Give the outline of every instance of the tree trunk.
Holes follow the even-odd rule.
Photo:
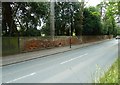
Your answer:
[[[8,30],[9,36],[13,36],[17,35],[18,31],[17,30],[17,26],[16,28],[15,22],[13,18],[13,14],[12,9],[10,6],[10,2],[3,2],[2,5],[3,9],[3,13],[4,21],[6,22],[4,22],[6,26],[10,27],[9,28],[9,32]]]
[[[50,32],[53,42],[54,40],[55,31],[54,20],[54,7],[55,3],[54,0],[51,0],[50,3],[50,26],[51,32]]]
[[[84,0],[81,0],[81,4],[80,9],[81,7],[80,14],[80,28],[79,32],[78,37],[82,43],[82,36],[83,24],[83,16],[84,4]]]

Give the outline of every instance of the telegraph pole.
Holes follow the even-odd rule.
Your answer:
[[[73,2],[69,1],[70,6],[69,10],[70,16],[69,20],[70,24],[69,35],[70,33],[70,47],[71,49],[71,44],[72,32],[71,33],[72,25],[72,3]]]

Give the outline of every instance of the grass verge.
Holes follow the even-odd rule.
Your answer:
[[[120,78],[118,78],[118,73],[120,73],[119,65],[118,64],[120,61],[119,57],[113,64],[109,70],[103,75],[105,76],[103,76],[99,79],[98,83],[119,83],[120,85]]]

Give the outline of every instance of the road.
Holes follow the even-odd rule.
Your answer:
[[[70,51],[53,55],[48,56],[43,58],[36,59],[28,61],[2,67],[2,82],[5,83],[91,83],[101,75],[103,74],[98,72],[108,71],[107,70],[116,59],[118,56],[118,40],[113,39],[106,42],[85,47]]]

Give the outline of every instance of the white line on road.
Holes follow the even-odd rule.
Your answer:
[[[89,54],[87,53],[82,55],[71,59],[60,63],[61,64],[63,64],[71,61],[84,56]]]
[[[35,73],[35,72],[28,75],[20,77],[10,81],[6,82],[7,83],[11,83],[18,80],[31,76],[37,74]]]

